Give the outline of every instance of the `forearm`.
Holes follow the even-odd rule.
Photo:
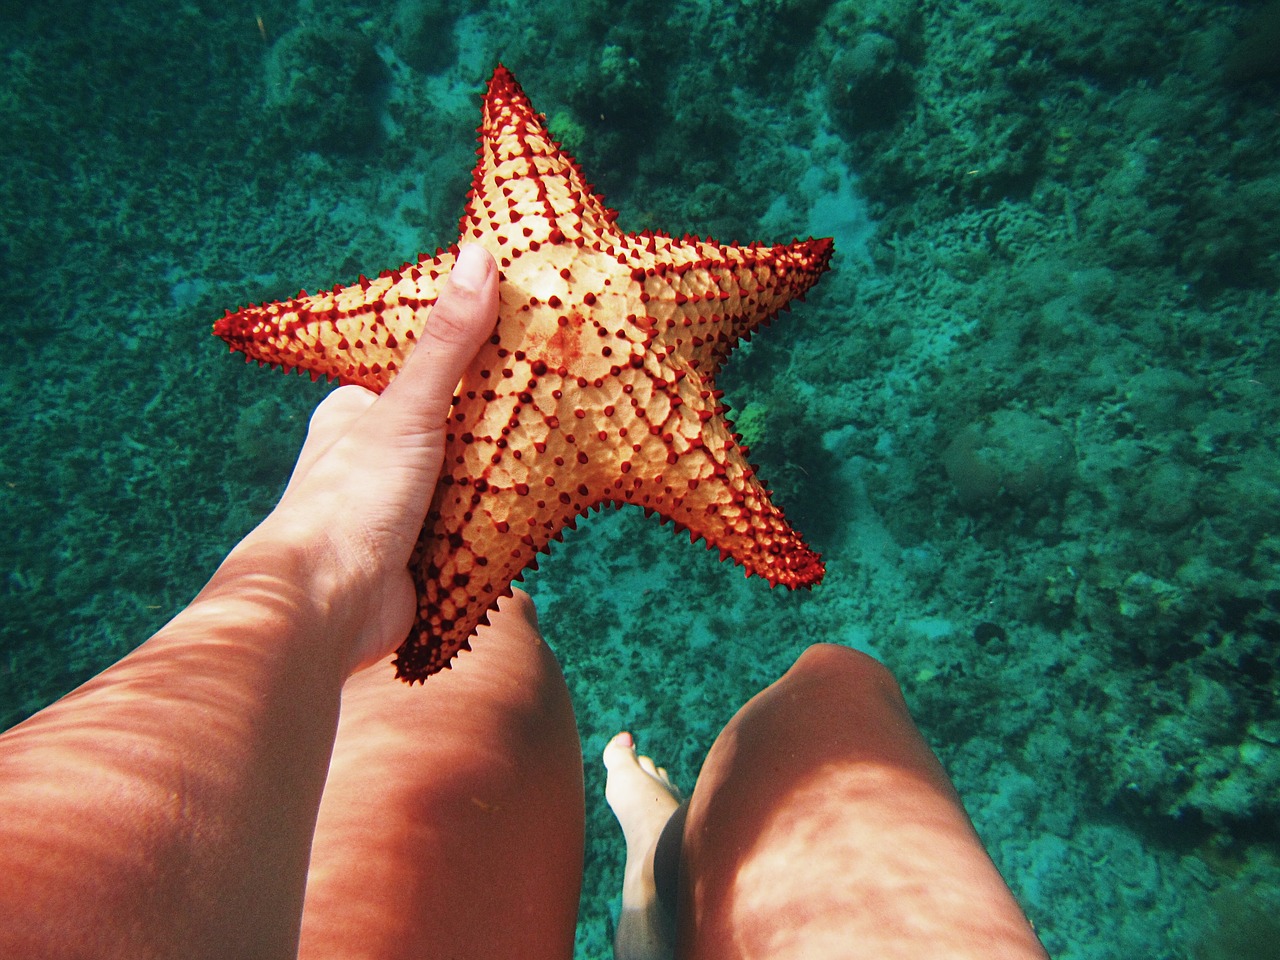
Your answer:
[[[234,551],[194,602],[133,654],[0,739],[0,956],[292,956],[312,831],[333,740],[348,654],[322,595],[317,597],[311,560],[273,535],[269,520]]]

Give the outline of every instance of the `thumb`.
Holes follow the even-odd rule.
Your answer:
[[[431,310],[422,334],[400,373],[382,393],[379,405],[388,425],[397,432],[409,433],[441,427],[447,416],[454,391],[463,373],[483,342],[493,331],[498,308],[498,270],[493,258],[482,247],[471,245],[460,249],[445,286]]]

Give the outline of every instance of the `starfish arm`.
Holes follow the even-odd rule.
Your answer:
[[[418,612],[409,636],[398,650],[395,664],[399,678],[417,682],[446,667],[460,651],[470,649],[470,638],[502,597],[511,595],[511,583],[525,570],[536,566],[536,556],[576,524],[576,518],[587,510],[580,492],[571,493],[541,483],[539,491],[522,482],[509,489],[494,489],[483,484],[446,482],[439,488],[410,566],[417,589]]]
[[[668,484],[638,484],[622,502],[634,503],[689,532],[691,541],[704,540],[709,548],[718,549],[721,560],[732,558],[750,576],[760,576],[773,586],[810,587],[820,584],[825,572],[822,560],[791,527],[735,444],[724,452],[722,462],[709,451],[703,459],[707,480],[683,485],[677,492]]]
[[[772,585],[807,588],[821,582],[824,572],[822,561],[789,524],[759,480],[724,418],[725,408],[719,401],[721,394],[691,366],[675,365],[649,377],[650,387],[639,381],[629,395],[643,411],[638,418],[646,428],[623,433],[626,469],[613,471],[604,498],[615,502],[633,504],[660,515],[720,551],[721,560],[731,557],[751,575],[763,577]]]
[[[314,380],[322,376],[381,392],[392,379],[422,331],[455,260],[456,248],[429,258],[424,254],[415,265],[406,264],[394,271],[383,271],[375,280],[361,276],[357,283],[310,295],[302,290],[297,297],[283,301],[250,306],[227,314],[215,323],[213,332],[246,357],[246,361],[309,372]]]
[[[490,82],[483,107],[478,158],[459,231],[462,242],[480,242],[487,246],[505,271],[523,251],[536,253],[542,244],[558,244],[567,240],[579,246],[612,247],[623,236],[614,223],[618,217],[586,181],[577,162],[551,138],[542,115],[535,112],[529,99],[506,68],[499,66]]]
[[[559,327],[546,310],[524,311],[516,322],[505,308],[497,330],[460,381],[446,425],[446,445],[441,474],[411,566],[418,592],[418,614],[408,639],[397,653],[397,674],[412,683],[448,666],[500,597],[510,594],[510,584],[580,515],[602,500],[599,480],[588,456],[587,413],[566,386],[564,371],[552,371],[542,356],[556,352],[529,331]],[[504,284],[503,297],[524,295],[510,284]]]
[[[675,345],[682,355],[691,359],[702,375],[713,379],[729,354],[737,344],[789,306],[791,299],[802,299],[827,269],[834,248],[830,238],[814,239],[770,246],[723,244],[689,237],[679,240],[659,234],[647,233],[622,237],[620,242],[633,269],[633,276],[641,285],[645,311],[655,324],[659,338]]]
[[[601,503],[634,504],[673,522],[773,585],[814,586],[823,579],[823,564],[774,506],[727,425],[719,392],[688,363],[651,354],[625,379],[616,375],[595,388],[598,400],[588,412],[556,386],[563,380],[492,376],[502,346],[491,343],[461,383],[450,419],[444,469],[412,566],[419,597],[418,619],[397,660],[398,676],[414,682],[448,666],[514,579],[583,514]],[[524,359],[515,364],[524,376],[531,370],[545,377],[544,365]]]

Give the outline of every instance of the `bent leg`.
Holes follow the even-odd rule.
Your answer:
[[[1043,958],[1047,956],[977,836],[945,772],[913,724],[893,676],[874,659],[847,648],[823,644],[809,648],[780,680],[753,698],[726,727],[710,751],[691,798],[684,835],[679,912],[678,956],[690,958],[815,958],[861,956],[878,958]]]
[[[580,746],[567,687],[553,654],[539,636],[531,600],[518,590],[481,629],[472,652],[461,655],[450,669],[413,688],[396,680],[385,662],[353,676],[344,689],[337,741],[320,809],[308,879],[299,956],[305,960],[465,956],[571,958],[583,862],[584,802]]]

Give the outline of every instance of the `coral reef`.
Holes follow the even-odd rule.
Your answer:
[[[982,422],[966,426],[951,442],[942,455],[944,466],[962,505],[971,509],[989,508],[1004,498],[1025,508],[1062,498],[1074,478],[1076,469],[1075,451],[1069,438],[1062,429],[1042,418],[1017,410],[999,410]]]
[[[371,40],[353,30],[335,30],[317,26],[297,26],[274,41],[264,63],[266,95],[265,108],[275,119],[285,141],[299,148],[358,154],[369,149],[379,132],[376,97],[379,84],[384,81],[385,67],[375,54]]]
[[[643,518],[601,514],[556,549],[529,583],[573,690],[587,757],[590,844],[577,951],[603,957],[622,850],[601,795],[597,751],[624,725],[688,788],[719,725],[815,637],[871,647],[893,667],[998,863],[1057,958],[1265,956],[1275,907],[1280,690],[1280,304],[1280,130],[1274,122],[1275,75],[1248,52],[1275,4],[890,0],[694,4],[265,0],[255,9],[120,0],[117,4],[21,5],[5,11],[0,286],[10,346],[0,385],[8,420],[1,442],[0,704],[12,724],[128,650],[188,600],[229,548],[275,502],[321,388],[242,375],[207,334],[219,306],[341,283],[449,240],[461,209],[480,83],[499,59],[514,69],[628,225],[782,241],[833,225],[875,224],[838,236],[832,273],[805,309],[742,350],[722,376],[738,426],[788,514],[829,559],[824,587],[802,598],[751,589]],[[962,500],[947,460],[964,468]]]

